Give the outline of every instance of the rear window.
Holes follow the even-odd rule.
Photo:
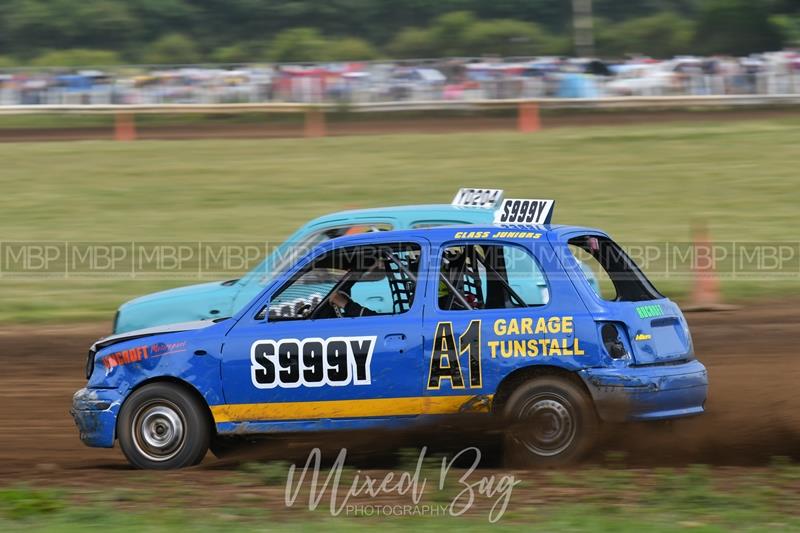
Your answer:
[[[655,288],[631,259],[617,244],[607,237],[587,235],[569,239],[568,245],[572,254],[578,262],[582,272],[587,281],[600,298],[610,301],[642,301],[664,298]]]

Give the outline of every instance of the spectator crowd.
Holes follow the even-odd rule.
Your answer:
[[[116,67],[108,69],[0,69],[0,105],[84,105],[117,104],[312,102],[357,103],[365,102],[534,98],[596,98],[616,96],[738,95],[800,94],[800,52],[784,51],[737,57],[716,56],[712,57],[681,56],[666,60],[637,57],[616,61],[582,58],[542,57],[522,60],[494,58],[399,61],[346,62],[326,64],[146,67]]]

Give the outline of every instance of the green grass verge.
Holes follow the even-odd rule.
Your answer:
[[[279,240],[314,216],[352,207],[448,202],[459,186],[489,186],[505,188],[508,196],[551,197],[557,200],[555,221],[601,227],[623,242],[688,241],[692,220],[707,220],[715,241],[799,240],[800,232],[796,223],[800,191],[797,185],[800,120],[789,118],[779,120],[610,127],[561,128],[532,135],[505,133],[382,136],[284,140],[244,140],[34,143],[0,144],[2,205],[0,212],[0,241],[107,241],[216,241]],[[93,283],[68,280],[13,280],[0,276],[0,322],[81,320],[110,317],[116,306],[130,296],[181,283],[128,280]],[[737,281],[722,285],[729,297],[737,298],[798,292],[800,284],[794,277],[785,282]],[[670,295],[685,296],[690,284],[684,280],[655,280]]]
[[[51,489],[20,487],[0,488],[0,527],[4,531],[84,531],[88,528],[113,531],[243,531],[256,530],[293,532],[314,529],[337,532],[382,530],[391,531],[517,531],[521,528],[548,531],[750,531],[800,531],[798,466],[783,460],[766,469],[713,469],[700,464],[680,469],[630,470],[600,466],[571,472],[549,471],[518,473],[523,478],[512,494],[506,511],[495,524],[487,523],[493,498],[476,495],[475,506],[462,516],[451,516],[447,508],[461,489],[455,471],[444,492],[425,489],[415,515],[409,497],[374,500],[362,496],[349,501],[362,508],[358,514],[344,508],[337,516],[331,515],[328,492],[315,511],[308,510],[305,495],[289,509],[283,502],[285,475],[263,479],[263,469],[249,468],[209,485],[163,483],[144,487],[112,488],[84,485],[79,488]],[[374,506],[375,510],[365,515],[363,506]],[[428,482],[435,484],[437,479],[424,474]],[[349,483],[343,482],[341,490],[346,491]]]
[[[602,505],[563,505],[550,509],[526,523],[509,523],[491,524],[475,519],[441,517],[372,519],[367,518],[319,519],[304,521],[272,522],[268,513],[239,522],[237,514],[222,512],[217,513],[203,512],[200,518],[179,512],[161,511],[156,516],[139,513],[127,513],[104,509],[84,509],[17,523],[0,522],[6,531],[80,532],[89,527],[104,531],[133,532],[149,531],[158,532],[204,531],[221,532],[257,531],[287,533],[317,530],[335,533],[370,532],[378,529],[389,532],[415,531],[446,532],[455,529],[468,533],[492,532],[503,533],[518,532],[522,527],[540,531],[577,532],[654,532],[693,531],[704,533],[735,531],[770,532],[778,528],[782,531],[800,531],[800,521],[792,518],[784,519],[756,515],[745,521],[738,520],[719,524],[704,522],[702,516],[675,522],[676,516],[671,513],[632,512],[610,508]]]

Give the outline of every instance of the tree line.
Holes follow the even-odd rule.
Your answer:
[[[496,55],[515,56],[572,54],[572,0],[21,0],[4,0],[0,6],[0,66],[39,66],[104,65],[128,63],[167,64],[209,62],[230,63],[266,61],[327,61],[361,59]],[[629,53],[665,57],[685,53],[742,55],[800,45],[800,0],[593,0],[596,56],[617,58]]]

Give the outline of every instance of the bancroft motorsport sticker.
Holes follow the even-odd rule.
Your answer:
[[[186,345],[186,341],[180,341],[169,343],[160,342],[149,345],[142,345],[119,351],[107,355],[102,358],[102,362],[107,372],[115,367],[135,363],[154,358],[179,353],[185,351]]]

